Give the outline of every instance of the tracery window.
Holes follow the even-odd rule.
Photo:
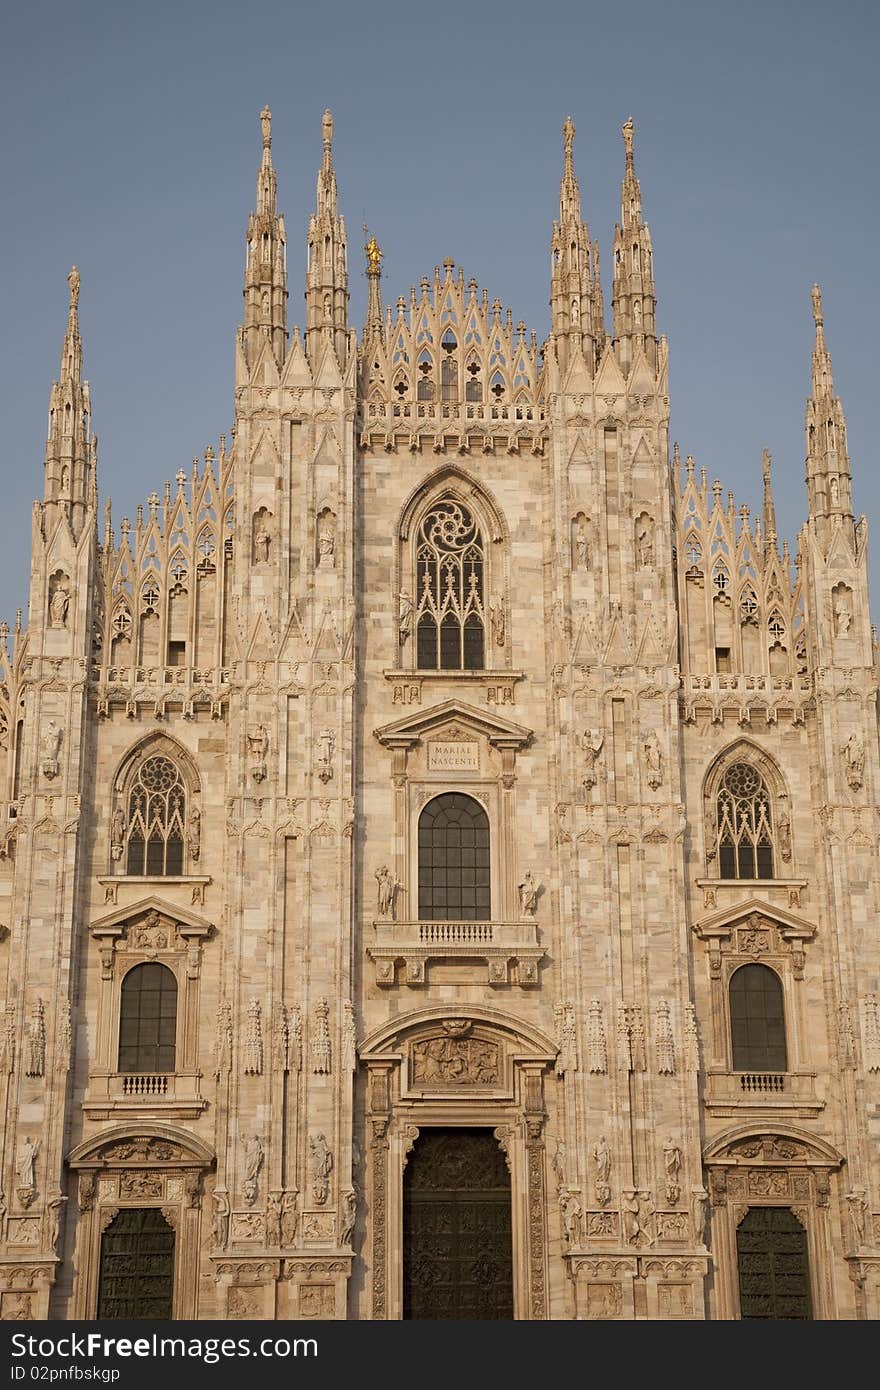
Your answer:
[[[786,1072],[788,1068],[782,983],[775,971],[762,964],[746,964],[736,970],[731,977],[729,987],[730,1020],[733,1070],[737,1072]]]
[[[761,773],[751,763],[737,762],[728,767],[723,776],[717,798],[719,871],[721,879],[771,879],[774,873],[774,858],[770,795]]]
[[[443,499],[432,506],[422,519],[417,537],[417,578],[418,596],[417,639],[417,665],[419,669],[460,670],[482,670],[485,662],[484,550],[481,532],[474,518],[465,506],[456,500]]]
[[[127,874],[135,876],[175,876],[183,874],[186,813],[186,790],[180,771],[170,757],[157,755],[145,760],[138,770],[128,794],[127,837]]]
[[[446,793],[432,799],[420,813],[418,832],[419,920],[460,920],[481,921],[490,919],[490,845],[488,816],[482,806],[472,797],[459,793]]]
[[[174,1073],[176,1058],[176,1028],[178,987],[174,972],[156,961],[134,966],[125,976],[121,985],[118,1069],[120,1073]]]

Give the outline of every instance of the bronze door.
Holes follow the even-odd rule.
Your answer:
[[[165,1220],[160,1210],[155,1208],[127,1208],[120,1211],[102,1236],[100,1275],[97,1317],[109,1319],[172,1319],[175,1232]]]
[[[788,1207],[754,1207],[749,1210],[737,1229],[737,1247],[741,1316],[745,1320],[808,1320],[812,1319],[806,1230]]]
[[[503,1155],[491,1131],[467,1129],[425,1129],[416,1142],[404,1175],[404,1319],[512,1320],[513,1316],[511,1208],[510,1178]]]

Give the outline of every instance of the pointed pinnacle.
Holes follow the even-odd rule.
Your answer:
[[[334,124],[332,114],[329,108],[324,111],[322,122],[322,138],[325,156],[328,160],[331,156]]]
[[[267,150],[271,148],[271,112],[269,106],[265,105],[260,114],[260,118],[262,130],[263,147]]]
[[[80,288],[80,276],[76,266],[73,266],[68,276],[69,294],[69,315],[74,318],[77,313],[78,303]]]
[[[812,308],[815,326],[818,328],[823,325],[822,302],[822,296],[821,289],[817,282],[813,284],[811,291]]]
[[[573,172],[573,143],[576,132],[576,128],[570,116],[567,116],[563,126],[565,169],[567,175]]]
[[[621,128],[621,132],[623,137],[625,147],[626,163],[628,169],[634,168],[634,150],[633,146],[634,128],[634,124],[630,116]]]

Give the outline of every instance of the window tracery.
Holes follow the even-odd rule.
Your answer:
[[[774,875],[774,846],[770,795],[763,777],[753,764],[741,760],[730,765],[723,774],[717,796],[717,847],[719,871],[721,879],[771,879]]]
[[[186,788],[179,769],[169,756],[155,755],[146,759],[137,770],[127,794],[127,821],[124,839],[126,870],[130,876],[176,876],[184,873],[184,849],[186,818]]]
[[[418,530],[416,559],[418,603],[417,614],[417,665],[419,669],[459,670],[480,670],[485,666],[485,554],[481,530],[470,510],[454,498],[444,498],[432,505],[423,517]]]

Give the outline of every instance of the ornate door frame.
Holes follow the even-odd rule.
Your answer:
[[[76,1272],[72,1316],[76,1319],[95,1319],[97,1308],[102,1234],[123,1207],[158,1207],[176,1233],[173,1300],[173,1320],[194,1319],[197,1315],[201,1209],[204,1174],[214,1165],[214,1154],[200,1141],[169,1126],[146,1122],[136,1126],[117,1126],[76,1146],[66,1161],[78,1178],[77,1199],[79,1209],[74,1256]]]
[[[547,1318],[548,1255],[547,1250],[543,1074],[556,1057],[557,1048],[544,1034],[495,1010],[476,1007],[423,1008],[386,1025],[365,1038],[358,1052],[367,1072],[366,1130],[371,1237],[370,1259],[371,1318],[401,1320],[403,1307],[403,1176],[408,1157],[421,1129],[435,1126],[491,1129],[503,1151],[511,1176],[514,1317],[518,1320],[542,1320]]]
[[[732,1129],[710,1142],[704,1152],[711,1206],[712,1244],[717,1274],[718,1306],[714,1316],[730,1321],[740,1318],[736,1229],[752,1206],[788,1206],[806,1230],[813,1318],[820,1321],[837,1317],[832,1270],[831,1174],[843,1165],[843,1157],[825,1141],[796,1128],[772,1123],[753,1124]]]

